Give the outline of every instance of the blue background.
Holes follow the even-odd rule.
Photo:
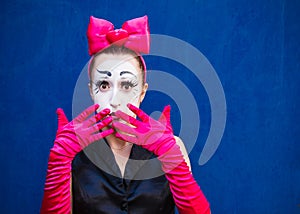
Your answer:
[[[42,197],[49,150],[55,137],[56,125],[56,107],[62,107],[70,119],[72,115],[72,99],[74,87],[82,68],[89,59],[85,34],[90,15],[107,19],[119,27],[126,20],[147,14],[149,18],[151,33],[171,35],[192,44],[204,54],[214,67],[224,88],[227,104],[227,122],[225,132],[218,150],[209,162],[203,166],[198,166],[198,159],[209,131],[210,113],[208,98],[200,82],[195,80],[191,72],[185,72],[180,78],[189,86],[198,102],[201,118],[201,127],[197,143],[190,154],[194,175],[211,204],[212,214],[235,213],[239,214],[284,213],[300,213],[300,175],[299,116],[300,29],[299,24],[300,1],[294,0],[262,0],[244,1],[232,0],[220,1],[216,0],[154,1],[90,1],[75,1],[7,0],[1,2],[0,66],[1,96],[0,114],[1,122],[0,166],[1,170],[1,213],[38,213]],[[176,103],[161,93],[151,93],[142,106],[146,111],[160,110],[169,101],[176,110]],[[177,69],[178,64],[164,59],[150,60],[147,66],[171,72]],[[173,112],[174,121],[178,120],[177,110]],[[178,125],[176,121],[173,128],[178,132]]]

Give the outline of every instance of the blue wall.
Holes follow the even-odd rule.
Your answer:
[[[1,24],[0,45],[0,59],[1,103],[0,107],[1,129],[0,159],[1,167],[1,213],[38,213],[41,201],[49,151],[55,136],[56,126],[56,107],[62,107],[71,119],[73,90],[82,68],[89,59],[85,35],[89,15],[106,18],[118,26],[128,19],[148,14],[152,33],[169,35],[182,39],[199,49],[213,65],[223,86],[227,103],[227,123],[222,141],[215,155],[203,166],[198,166],[198,159],[209,131],[210,113],[208,99],[200,83],[196,81],[188,71],[182,79],[189,85],[197,99],[201,116],[201,127],[197,143],[190,154],[194,175],[210,202],[213,214],[236,213],[240,214],[281,213],[300,213],[300,176],[299,115],[300,32],[299,23],[300,2],[296,0],[258,0],[248,1],[232,0],[220,1],[216,0],[146,1],[103,1],[75,1],[7,0],[1,2],[0,15]],[[167,99],[163,95],[154,93],[142,104],[146,111],[152,111],[150,104],[165,104]],[[160,68],[172,72],[178,65],[163,59],[157,61],[149,59],[149,66],[153,67],[159,62]],[[177,122],[173,128],[178,132]],[[176,120],[177,116],[176,112],[172,114]]]

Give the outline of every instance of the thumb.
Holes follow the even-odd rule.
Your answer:
[[[56,112],[57,113],[58,121],[58,130],[61,126],[62,127],[69,123],[69,122],[62,108],[58,108]]]
[[[161,115],[159,119],[160,122],[164,122],[166,125],[170,125],[170,112],[171,108],[170,105],[166,105],[168,106],[165,106]]]

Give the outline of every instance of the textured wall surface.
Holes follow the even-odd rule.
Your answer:
[[[75,1],[7,0],[1,2],[0,13],[1,26],[0,45],[0,97],[1,101],[0,110],[1,125],[0,134],[1,200],[0,213],[38,213],[42,197],[49,150],[52,145],[56,130],[56,108],[62,106],[70,119],[72,115],[72,97],[77,79],[83,67],[89,59],[85,34],[90,15],[107,19],[119,27],[125,20],[147,14],[149,18],[151,33],[169,35],[188,42],[202,52],[215,69],[223,86],[227,107],[227,119],[225,131],[221,143],[213,157],[203,166],[198,165],[198,160],[209,131],[211,111],[207,95],[201,84],[192,73],[178,63],[163,58],[157,59],[150,56],[147,60],[149,68],[164,70],[182,80],[192,92],[198,105],[201,118],[201,124],[197,141],[190,154],[194,175],[210,202],[213,214],[225,214],[300,213],[300,179],[299,112],[300,32],[299,21],[300,3],[296,0],[264,0],[244,1],[230,0],[220,1],[216,0],[142,1],[121,1],[99,0]],[[161,93],[150,92],[141,107],[147,112],[161,110],[164,105],[171,103],[173,110],[172,114],[175,133],[180,131],[180,121],[176,101]]]

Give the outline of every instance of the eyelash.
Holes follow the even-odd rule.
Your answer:
[[[130,86],[128,87],[133,88],[137,86],[139,84],[135,81],[128,81],[130,80],[121,82],[120,87],[121,85],[122,90],[125,86]],[[111,87],[109,86],[109,82],[105,81],[99,81],[94,85],[96,85],[95,92],[96,94],[100,92],[98,91],[101,90],[101,86],[105,84],[107,87]]]
[[[123,88],[125,86],[130,86],[132,88],[136,86],[137,86],[137,82],[133,81],[123,81],[125,82],[121,82],[121,88]]]

